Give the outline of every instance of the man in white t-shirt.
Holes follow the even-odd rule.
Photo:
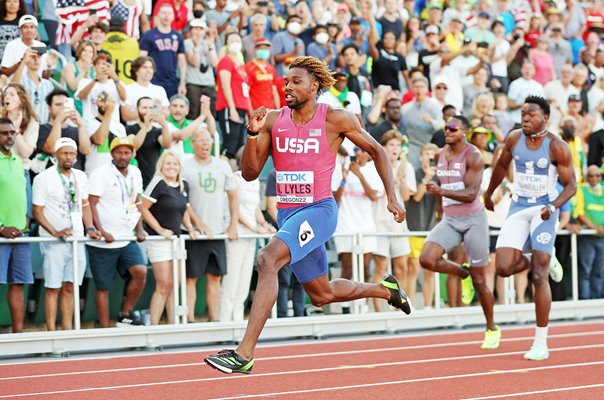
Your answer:
[[[154,60],[150,57],[139,57],[131,63],[131,75],[136,82],[126,85],[126,104],[120,107],[122,119],[129,124],[134,123],[138,117],[136,104],[141,97],[149,97],[164,107],[169,107],[169,101],[165,89],[158,85],[150,83],[156,71],[156,65]]]
[[[335,233],[350,235],[361,233],[375,232],[375,226],[372,205],[384,191],[383,185],[373,162],[369,162],[370,156],[360,148],[354,147],[354,156],[344,162],[342,168],[336,167],[332,176],[332,189],[335,199],[338,204],[338,221]],[[353,236],[348,236],[334,237],[335,246],[341,263],[342,269],[341,278],[346,279],[352,279],[352,268]],[[377,242],[376,237],[367,236],[363,238],[363,244],[365,279],[368,283],[370,279],[369,268],[369,263],[373,252],[377,250]],[[349,303],[342,303],[343,314],[350,313]]]
[[[88,179],[84,172],[73,167],[77,159],[78,151],[76,142],[69,138],[61,138],[56,141],[54,154],[57,161],[56,168],[49,168],[35,177],[33,185],[33,213],[40,226],[40,237],[56,237],[63,240],[67,238],[84,238],[85,230],[92,239],[100,239],[100,235],[94,227],[88,199]],[[72,255],[72,244],[63,242],[40,242],[40,247],[43,257],[43,267],[45,283],[45,310],[47,330],[56,330],[57,300],[61,292],[60,308],[62,316],[61,325],[63,330],[71,330],[74,307],[73,302],[74,262]],[[77,284],[81,285],[86,267],[86,255],[84,244],[80,242],[78,246],[78,264]]]
[[[544,89],[542,85],[533,79],[535,72],[535,67],[529,60],[525,60],[522,65],[521,70],[521,77],[515,80],[510,84],[508,93],[510,114],[514,123],[519,125],[521,122],[521,109],[523,106],[525,98],[530,95],[535,96],[545,97]]]
[[[91,148],[90,153],[86,156],[85,171],[89,176],[96,168],[110,164],[111,159],[110,150],[110,143],[115,137],[122,138],[127,136],[125,128],[121,123],[114,123],[112,119],[113,112],[116,106],[116,100],[110,96],[105,97],[105,94],[101,93],[97,99],[98,117],[86,120],[86,127],[91,143]]]
[[[19,20],[19,29],[21,37],[10,41],[6,45],[0,65],[0,69],[1,73],[9,77],[17,70],[25,53],[28,48],[37,47],[42,47],[46,48],[46,44],[35,39],[38,35],[38,20],[32,15],[23,15]],[[43,54],[41,61],[41,67],[40,71],[43,72],[47,65],[47,54]]]
[[[129,164],[134,156],[134,144],[130,138],[113,138],[110,147],[112,161],[94,170],[90,177],[90,204],[95,226],[105,241],[87,243],[90,264],[96,289],[96,305],[101,327],[109,327],[109,290],[113,287],[117,271],[124,280],[130,279],[127,285],[125,298],[117,322],[117,326],[143,326],[140,316],[132,312],[136,302],[144,290],[147,271],[142,253],[137,243],[125,241],[115,241],[116,238],[131,237],[135,230],[137,241],[142,242],[146,236],[144,232],[138,207],[141,201],[142,188],[142,178],[139,168]]]
[[[100,94],[104,92],[116,99],[120,99],[119,103],[122,104],[126,101],[126,91],[125,86],[120,80],[116,72],[109,54],[101,53],[94,60],[93,64],[95,75],[95,79],[83,78],[79,83],[77,89],[74,95],[82,101],[83,109],[82,115],[84,120],[96,118],[97,114],[97,100]],[[115,108],[111,115],[112,119],[112,124],[120,124],[120,116],[119,109]]]

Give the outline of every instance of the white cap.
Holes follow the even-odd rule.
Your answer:
[[[32,15],[29,15],[27,14],[20,17],[18,25],[19,28],[23,26],[23,25],[27,23],[31,23],[38,27],[38,22],[37,18]]]
[[[190,21],[189,25],[191,28],[195,27],[207,29],[208,28],[207,23],[202,19],[198,18]]]
[[[438,35],[439,33],[439,29],[437,26],[433,25],[430,25],[426,27],[425,31],[426,35],[430,34],[434,34]]]
[[[78,150],[77,145],[77,144],[73,139],[65,137],[62,137],[56,141],[54,149],[55,151],[56,152],[63,147],[69,147],[73,148],[76,152]]]
[[[448,87],[447,88],[450,86],[447,78],[443,75],[437,75],[436,77],[432,79],[432,88],[434,88],[439,84],[444,84]]]

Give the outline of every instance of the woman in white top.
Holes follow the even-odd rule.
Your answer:
[[[30,157],[36,149],[39,132],[38,116],[35,111],[27,93],[25,89],[21,84],[15,83],[10,83],[5,88],[1,98],[3,107],[0,115],[11,120],[17,131],[13,148],[13,152],[22,159],[25,171],[27,199],[27,215],[31,217],[32,205],[32,197],[30,173],[30,168],[31,164]]]
[[[408,237],[380,236],[377,240],[377,249],[374,253],[375,258],[375,271],[372,281],[376,283],[382,280],[388,266],[388,260],[391,260],[393,273],[403,289],[411,298],[415,293],[415,289],[420,268],[412,268],[408,261],[408,256],[411,251]],[[388,156],[392,169],[396,190],[397,200],[406,202],[417,190],[414,168],[402,152],[403,145],[407,139],[395,130],[391,130],[384,133],[380,141]],[[400,224],[393,221],[387,210],[387,199],[383,190],[381,194],[373,204],[373,214],[376,225],[376,231],[382,233],[399,233],[408,232],[406,221]],[[382,302],[375,298],[374,305],[375,311],[381,311]]]
[[[254,258],[256,251],[257,239],[240,238],[236,240],[230,240],[226,242],[227,274],[223,277],[221,287],[221,295],[219,315],[219,321],[243,321],[245,301],[248,297],[254,265]],[[238,225],[239,235],[276,233],[275,228],[266,221],[260,209],[260,185],[258,179],[249,182],[243,179],[240,169],[234,173],[238,186],[239,223]],[[243,147],[236,154],[236,161],[239,168]]]

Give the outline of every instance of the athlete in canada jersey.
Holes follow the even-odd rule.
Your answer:
[[[576,192],[576,182],[569,148],[567,144],[545,128],[550,114],[549,104],[542,97],[530,96],[525,99],[522,111],[522,129],[510,132],[506,140],[503,152],[493,171],[488,189],[484,195],[484,203],[487,209],[493,210],[492,194],[503,179],[513,159],[515,165],[513,199],[509,214],[498,236],[496,255],[496,268],[498,275],[505,277],[532,268],[536,314],[536,331],[532,348],[523,356],[527,360],[543,360],[549,357],[547,342],[547,330],[551,305],[551,293],[548,277],[548,266],[551,270],[550,262],[556,235],[555,224],[559,214],[559,208],[569,200]],[[532,250],[530,260],[522,254],[527,241]],[[557,180],[562,184],[563,190],[559,193],[555,190]]]
[[[279,230],[259,254],[256,261],[259,275],[250,316],[244,337],[236,350],[228,350],[204,358],[207,364],[225,373],[250,373],[254,362],[253,355],[260,334],[276,300],[278,291],[277,273],[280,269],[289,264],[315,306],[321,306],[334,302],[350,301],[361,298],[382,298],[409,315],[411,308],[410,300],[391,275],[378,284],[359,283],[343,279],[329,281],[325,244],[335,231],[337,208],[331,190],[331,178],[335,165],[336,153],[345,137],[372,156],[385,188],[388,200],[388,208],[397,222],[402,222],[405,216],[404,206],[397,201],[390,164],[384,150],[362,127],[353,113],[316,103],[318,93],[331,87],[335,82],[325,63],[313,57],[299,57],[293,60],[285,80],[285,98],[287,106],[279,110],[269,111],[262,107],[251,113],[247,140],[241,160],[242,176],[247,180],[257,179],[269,155],[273,156],[276,173]]]

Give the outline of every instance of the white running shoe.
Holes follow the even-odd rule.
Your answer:
[[[563,278],[563,268],[562,266],[556,257],[554,252],[550,259],[549,270],[549,275],[554,282],[561,282]]]
[[[549,358],[549,352],[547,347],[545,346],[539,346],[533,345],[529,351],[524,354],[524,359],[529,360],[538,361],[545,360]]]

